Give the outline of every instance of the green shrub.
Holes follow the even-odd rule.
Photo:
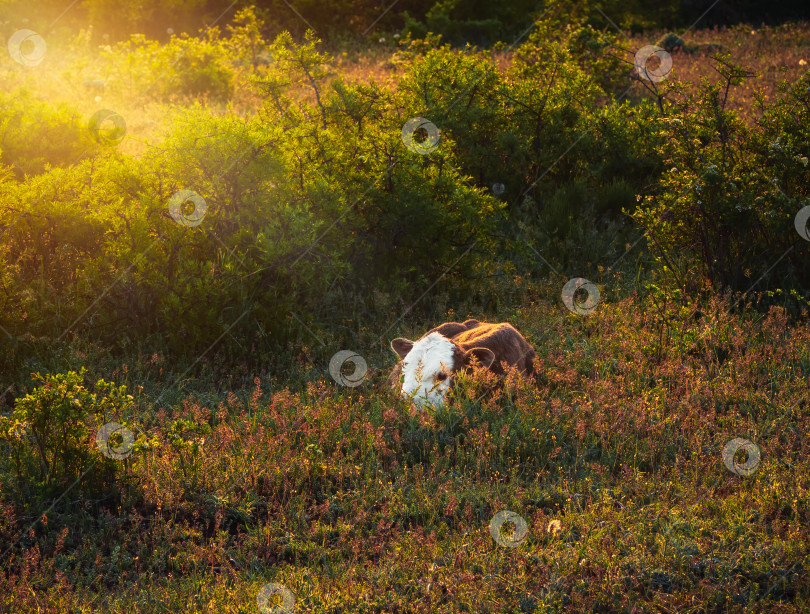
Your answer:
[[[219,102],[227,101],[233,93],[233,73],[231,52],[218,41],[219,33],[217,27],[203,31],[200,37],[191,37],[186,34],[174,36],[165,46],[154,40],[149,40],[142,34],[133,34],[129,39],[111,46],[107,44],[101,48],[100,57],[108,75],[107,86],[114,89],[126,90],[131,98],[138,99],[144,97],[160,100],[206,97]]]
[[[177,453],[184,482],[188,492],[193,492],[197,487],[200,476],[199,474],[201,462],[200,456],[202,447],[205,442],[205,436],[211,433],[211,427],[206,422],[195,422],[182,418],[178,418],[171,423],[166,433],[166,438]]]
[[[294,46],[289,35],[282,35],[269,47],[275,61],[266,74],[255,80],[256,87],[268,99],[264,111],[265,125],[285,125],[282,146],[296,152],[290,161],[307,160],[307,166],[299,171],[294,181],[306,185],[308,179],[317,190],[317,201],[312,202],[312,211],[336,222],[333,233],[327,234],[321,241],[336,241],[351,266],[354,287],[371,289],[395,282],[438,278],[476,239],[485,245],[503,206],[468,181],[457,169],[461,148],[454,142],[458,136],[442,124],[442,135],[436,150],[428,157],[408,151],[402,144],[401,131],[408,118],[427,115],[424,106],[413,97],[408,81],[402,84],[398,93],[390,94],[374,83],[354,86],[335,79],[328,90],[322,85],[330,57],[317,52],[312,37],[302,46]],[[291,86],[304,86],[312,90],[315,106],[299,107],[284,91]],[[460,264],[458,271],[468,271],[471,259]]]
[[[594,261],[615,248],[580,221],[593,210],[608,222],[617,219],[623,203],[657,168],[640,150],[648,135],[617,106],[593,111],[602,91],[562,45],[534,39],[524,46],[507,75],[501,75],[490,56],[429,47],[405,60],[406,73],[394,92],[373,84],[348,84],[337,78],[327,86],[332,60],[311,36],[300,46],[286,33],[265,48],[275,61],[252,73],[249,81],[266,102],[256,116],[243,119],[193,106],[170,118],[162,145],[136,158],[107,150],[68,169],[53,169],[36,180],[0,183],[0,197],[11,206],[0,212],[0,222],[8,225],[0,254],[7,291],[0,299],[5,314],[23,314],[23,318],[0,317],[2,326],[17,338],[27,333],[61,339],[69,332],[123,348],[141,338],[186,355],[200,356],[225,335],[241,344],[232,348],[235,359],[249,346],[256,355],[274,355],[303,331],[291,317],[307,322],[380,315],[374,293],[398,295],[431,289],[438,278],[463,295],[471,281],[509,263],[528,238],[559,253],[573,241],[588,246]],[[111,51],[120,65],[139,69],[132,81],[145,83],[178,41],[162,46],[137,37]],[[421,116],[435,121],[442,136],[430,156],[406,150],[400,134],[407,119]],[[207,212],[199,227],[180,226],[169,214],[167,203],[180,190],[193,190],[206,201]],[[244,15],[246,35],[255,42],[257,23]],[[583,258],[578,247],[557,257],[560,262]],[[540,195],[557,193],[556,204],[548,208]],[[536,60],[548,52],[558,61],[550,66]],[[492,192],[496,182],[507,186],[500,198]],[[52,184],[61,186],[57,199],[48,196]],[[157,63],[137,64],[138,52]],[[581,197],[565,201],[574,188]],[[565,227],[556,223],[564,209]]]
[[[635,217],[649,232],[650,246],[662,264],[668,264],[685,290],[688,279],[698,279],[673,265],[680,255],[690,255],[715,287],[739,290],[764,290],[776,287],[810,287],[810,269],[806,266],[810,245],[794,229],[794,219],[799,211],[810,203],[810,169],[807,162],[810,145],[810,81],[806,75],[790,87],[784,86],[779,101],[767,106],[759,96],[761,119],[752,127],[746,126],[735,112],[727,108],[728,90],[752,75],[719,54],[714,60],[721,79],[714,84],[706,79],[696,95],[683,92],[684,102],[676,105],[660,123],[665,138],[658,150],[672,169],[662,177],[661,192],[651,202],[635,212]]]
[[[435,121],[442,131],[442,139],[451,138],[463,173],[479,188],[492,193],[496,184],[502,184],[506,216],[498,229],[509,247],[503,253],[509,258],[519,258],[528,268],[546,270],[544,262],[531,254],[536,250],[555,255],[551,258],[560,266],[572,265],[580,269],[589,261],[604,261],[619,257],[632,230],[622,210],[634,208],[637,196],[663,169],[661,157],[649,153],[659,138],[653,124],[660,112],[645,100],[633,105],[605,103],[606,92],[593,76],[600,64],[599,55],[577,51],[573,38],[580,29],[566,33],[562,41],[547,34],[552,23],[541,22],[530,38],[518,48],[511,66],[502,75],[488,56],[449,49],[449,45],[414,54],[400,83],[399,104]],[[620,73],[612,61],[605,64],[602,80],[610,84]],[[583,247],[591,256],[583,261]]]
[[[41,383],[31,393],[17,400],[12,416],[0,416],[0,439],[6,442],[13,451],[19,480],[44,489],[64,488],[77,478],[83,478],[93,463],[100,465],[94,476],[86,476],[85,485],[98,487],[115,475],[115,462],[103,455],[95,441],[95,431],[113,418],[125,425],[122,415],[134,409],[133,397],[127,394],[127,387],[99,380],[91,391],[82,383],[87,370],[83,369],[79,373],[73,372],[41,375],[37,373],[33,374],[34,381]],[[112,434],[108,443],[114,448],[113,437],[121,435]]]
[[[198,357],[225,335],[243,345],[233,347],[233,358],[244,360],[244,346],[281,361],[279,350],[298,334],[290,313],[307,322],[327,313],[344,313],[347,304],[369,303],[373,290],[392,291],[415,284],[425,288],[452,268],[452,275],[468,275],[495,253],[493,233],[503,205],[459,174],[450,133],[431,158],[408,152],[401,142],[402,117],[380,87],[334,84],[330,92],[322,84],[330,58],[316,51],[314,39],[299,47],[286,34],[269,47],[275,61],[253,80],[268,100],[256,117],[220,116],[197,105],[172,118],[162,146],[135,158],[107,150],[66,170],[54,170],[35,181],[0,183],[0,198],[14,205],[0,215],[8,227],[0,252],[9,287],[2,299],[6,314],[26,314],[1,323],[16,338],[28,333],[62,339],[70,332],[124,348],[137,339],[153,339],[163,348]],[[193,190],[206,201],[207,210],[200,226],[182,226],[169,215],[168,202],[180,190]],[[316,104],[295,100],[292,91],[305,86],[314,91]],[[55,182],[60,186],[60,197],[33,206]],[[30,223],[12,223],[21,213]]]
[[[320,342],[348,343],[358,334],[346,322],[389,320],[412,308],[405,297],[442,293],[451,304],[481,290],[481,279],[514,271],[547,274],[547,266],[584,276],[622,257],[639,236],[627,213],[651,230],[652,246],[669,254],[701,253],[717,283],[756,281],[724,270],[724,250],[733,249],[727,262],[754,271],[756,248],[796,247],[773,272],[791,283],[803,245],[789,226],[806,193],[806,167],[799,168],[808,141],[800,88],[764,114],[758,129],[747,130],[718,106],[720,87],[682,107],[665,104],[671,85],[661,86],[660,105],[647,100],[614,102],[606,87],[621,73],[608,62],[605,37],[583,27],[581,15],[555,39],[551,16],[517,49],[505,71],[498,68],[499,55],[455,50],[432,39],[412,44],[396,58],[404,74],[394,88],[332,79],[334,62],[311,33],[298,45],[287,33],[264,45],[259,18],[247,11],[231,34],[246,43],[243,56],[213,35],[200,44],[246,80],[263,102],[254,116],[243,117],[195,105],[168,111],[162,144],[136,157],[106,148],[68,168],[50,168],[20,181],[0,180],[0,282],[0,324],[18,346],[26,335],[61,340],[73,334],[123,350],[138,342],[204,362],[213,349],[219,364],[270,361],[277,369],[314,325]],[[137,37],[109,52],[120,66],[133,65],[133,82],[146,84],[187,41],[178,38],[163,46]],[[413,117],[425,117],[440,129],[439,143],[428,156],[407,150],[400,135],[404,124]],[[183,226],[170,216],[168,201],[181,190],[191,190],[204,199],[208,210],[198,226]],[[746,185],[744,198],[772,200],[776,206],[760,226],[752,225],[748,203],[734,200]],[[711,201],[679,193],[699,179]],[[771,224],[781,224],[764,243],[749,230]],[[717,168],[741,175],[717,180]],[[201,93],[189,80],[178,91]],[[268,66],[254,60],[264,53],[274,58]],[[662,193],[652,204],[645,195]],[[596,79],[599,65],[608,73]],[[590,40],[598,50],[589,57]]]
[[[55,106],[39,99],[29,90],[21,88],[9,93],[0,93],[0,160],[4,165],[14,166],[19,177],[41,173],[49,167],[59,166],[64,167],[77,161],[82,154],[99,148],[88,129],[88,120],[77,111],[64,104]]]
[[[520,23],[524,28],[530,23],[530,14],[536,7],[534,3],[524,1],[503,4],[474,2],[461,2],[457,0],[439,0],[425,13],[424,24],[406,15],[405,33],[414,37],[422,38],[429,32],[439,34],[451,44],[458,45],[469,43],[481,46],[488,46],[509,36],[509,32],[515,30]]]

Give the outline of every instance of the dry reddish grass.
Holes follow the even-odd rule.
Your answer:
[[[131,460],[120,482],[137,485],[119,506],[92,502],[93,511],[50,514],[47,523],[20,541],[0,577],[1,611],[83,611],[102,598],[115,598],[122,612],[156,612],[157,606],[237,613],[253,608],[259,587],[272,580],[289,586],[304,611],[422,612],[587,611],[719,611],[736,603],[763,612],[806,612],[810,525],[807,450],[810,326],[790,322],[780,307],[760,316],[730,311],[731,301],[715,297],[701,304],[665,307],[634,297],[603,303],[594,315],[580,318],[543,299],[545,289],[530,283],[512,322],[536,344],[540,374],[535,383],[519,378],[481,398],[492,379],[482,373],[442,412],[418,415],[373,387],[343,390],[320,380],[299,393],[277,386],[267,392],[258,378],[248,396],[230,395],[215,408],[195,398],[144,419],[144,425],[163,445]],[[754,474],[744,479],[726,470],[719,453],[732,436],[752,439],[761,449],[762,461]],[[493,514],[508,508],[526,519],[529,535],[516,549],[496,545],[488,530]],[[197,454],[174,448],[166,434],[177,417],[212,425]],[[23,507],[4,505],[3,541],[13,538],[29,523]]]
[[[791,84],[810,69],[810,23],[761,28],[739,27],[717,29],[697,30],[686,35],[685,39],[689,42],[704,44],[712,43],[721,45],[723,52],[729,53],[731,61],[741,65],[752,73],[752,77],[745,80],[743,84],[732,89],[729,96],[729,108],[738,112],[748,123],[758,116],[758,112],[753,106],[755,92],[761,92],[766,103],[772,102],[779,96],[778,85],[785,81]],[[677,52],[673,55],[673,78],[696,86],[705,78],[713,82],[719,79],[710,56],[702,52],[693,53]],[[650,33],[649,40],[658,40],[664,33]],[[639,39],[639,44],[648,44]]]
[[[752,104],[754,91],[762,91],[766,103],[778,96],[777,86],[784,81],[793,82],[810,69],[810,23],[797,23],[774,27],[760,27],[741,26],[693,30],[683,35],[687,43],[720,45],[723,52],[729,53],[732,61],[751,71],[753,76],[733,91],[730,97],[732,107],[747,117],[753,113]],[[391,61],[392,53],[376,49],[366,54],[336,56],[337,71],[348,81],[373,81],[393,87],[401,70]],[[693,53],[677,52],[673,53],[673,71],[671,78],[698,86],[703,78],[716,80],[717,74],[711,61],[711,54],[703,51]],[[620,38],[619,42],[626,49],[624,54],[618,53],[632,68],[632,51],[660,39],[667,32],[661,31],[630,38]],[[494,62],[501,72],[505,73],[510,66],[514,53],[507,51],[493,54]]]

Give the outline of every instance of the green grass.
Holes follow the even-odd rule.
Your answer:
[[[94,436],[78,443],[95,462],[71,466],[81,483],[67,473],[44,485],[36,442],[0,440],[0,612],[28,613],[255,613],[261,587],[278,582],[294,593],[297,612],[527,612],[809,612],[810,502],[806,438],[810,425],[810,322],[784,289],[782,307],[740,306],[741,296],[680,297],[650,271],[650,256],[642,246],[622,260],[625,274],[599,266],[600,305],[590,316],[575,316],[563,307],[559,295],[568,275],[537,282],[497,255],[499,265],[465,281],[475,292],[465,299],[449,279],[421,279],[418,292],[436,282],[435,291],[414,307],[406,282],[397,291],[376,289],[363,306],[346,281],[340,303],[310,314],[304,339],[259,357],[238,341],[192,358],[161,352],[161,337],[145,339],[117,322],[123,341],[115,350],[81,334],[61,344],[31,334],[22,312],[8,315],[26,333],[3,338],[1,408],[12,411],[15,399],[2,392],[9,381],[17,400],[34,390],[26,369],[56,374],[88,367],[87,388],[99,378],[127,386],[136,408],[126,416],[108,408],[105,420],[128,420],[144,446],[122,461],[99,458]],[[149,50],[157,69],[97,47],[85,32],[36,71],[6,62],[0,69],[0,85],[28,87],[36,95],[3,99],[9,108],[64,101],[81,113],[77,126],[102,106],[126,115],[129,136],[118,151],[135,159],[160,146],[175,118],[186,116],[192,99],[157,94],[138,99],[173,56],[164,47]],[[511,322],[534,344],[538,357],[536,381],[511,378],[498,389],[481,375],[460,388],[449,406],[435,413],[417,414],[384,388],[395,358],[386,344],[396,336],[416,337],[441,322],[468,318]],[[809,59],[806,26],[694,32],[694,43],[720,43],[759,75],[732,94],[731,103],[748,123],[756,119],[751,97],[756,88],[775,98],[779,81],[797,79]],[[349,80],[377,79],[393,92],[400,66],[381,47],[338,58],[337,72]],[[229,101],[202,96],[196,102],[236,120],[267,103],[247,87],[250,70],[234,68]],[[328,374],[329,359],[350,340],[372,369],[358,388],[340,388]],[[16,182],[63,157],[72,163],[71,141],[43,130]],[[739,476],[724,466],[723,448],[738,436],[757,444],[762,460],[750,476]],[[501,546],[490,533],[491,519],[508,509],[526,521],[527,537],[516,547]],[[676,53],[676,77],[696,83],[713,70],[705,55]],[[21,295],[32,309],[46,300],[45,266],[34,257],[24,263],[36,273]],[[27,133],[26,125],[7,120],[2,131],[14,145]],[[108,85],[98,96],[81,82],[108,74]],[[576,191],[548,192],[563,213]],[[594,247],[590,234],[548,248]],[[55,300],[55,313],[44,309],[41,322],[52,324],[63,304]],[[577,256],[574,265],[591,270],[596,262]],[[75,273],[69,258],[62,258],[65,280]],[[305,97],[305,86],[292,86],[289,95]],[[599,240],[621,243],[610,229]],[[510,53],[494,53],[502,70]],[[623,186],[615,183],[616,201],[622,202]],[[8,284],[20,277],[9,267]]]
[[[257,592],[270,581],[287,586],[295,596],[297,611],[330,612],[725,612],[802,612],[808,608],[808,463],[803,453],[808,423],[807,380],[810,369],[810,326],[788,322],[783,311],[731,313],[729,302],[713,299],[676,319],[662,317],[650,299],[630,298],[601,304],[594,315],[579,317],[544,299],[511,312],[509,319],[536,345],[540,374],[535,382],[512,381],[480,399],[487,382],[477,377],[440,412],[419,415],[387,395],[375,378],[355,389],[341,388],[320,372],[298,391],[261,381],[243,394],[188,396],[184,401],[152,407],[147,397],[139,398],[140,428],[162,444],[123,460],[109,494],[90,500],[76,486],[29,533],[23,533],[47,504],[16,485],[12,471],[2,474],[2,544],[14,544],[2,565],[2,609],[17,612],[257,612]],[[736,476],[723,465],[722,449],[734,436],[749,439],[761,450],[761,463],[749,477]],[[488,531],[491,519],[502,510],[512,510],[527,521],[528,534],[516,548],[499,546]],[[172,447],[166,434],[172,420],[182,417],[211,426],[197,453]],[[527,285],[527,296],[543,296],[542,287]]]

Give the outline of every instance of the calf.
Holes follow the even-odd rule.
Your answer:
[[[472,359],[476,358],[481,365],[499,375],[505,374],[503,363],[508,367],[515,366],[523,373],[529,375],[533,374],[534,349],[516,329],[507,323],[484,323],[471,319],[461,323],[449,322],[432,329],[415,342],[401,337],[391,341],[391,348],[402,360],[395,368],[389,380],[396,393],[403,398],[413,396],[413,401],[421,407],[429,403],[437,407],[443,404],[457,374],[470,368]]]

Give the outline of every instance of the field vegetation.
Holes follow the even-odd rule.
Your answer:
[[[0,72],[0,612],[594,612],[804,612],[810,608],[810,491],[807,433],[810,428],[810,26],[798,5],[783,4],[767,23],[750,3],[727,3],[704,18],[685,2],[658,7],[561,1],[508,8],[457,2],[406,2],[389,11],[360,1],[226,6],[200,2],[122,4],[89,0],[69,10],[46,1],[36,16],[23,3],[0,1],[9,51]],[[512,322],[536,348],[536,379],[477,373],[461,381],[448,406],[423,413],[391,394],[385,383],[396,358],[387,344],[397,336],[416,338],[437,323],[470,319]],[[358,361],[330,368],[330,359],[348,348],[368,367],[358,385],[345,385]],[[659,51],[638,70],[638,52],[649,44]],[[563,290],[572,278],[590,282],[572,295]]]

